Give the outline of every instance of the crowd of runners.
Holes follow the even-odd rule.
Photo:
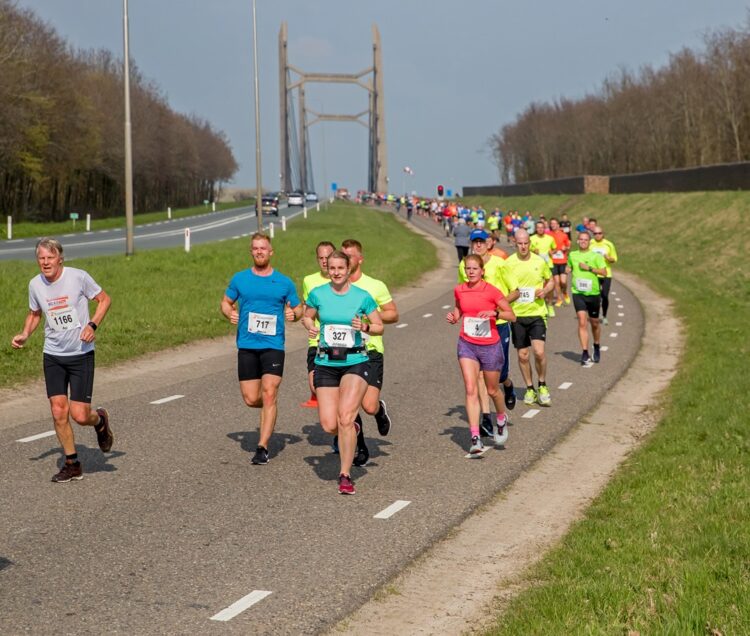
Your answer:
[[[421,213],[444,223],[455,238],[459,262],[454,308],[445,316],[448,323],[459,325],[457,357],[465,388],[465,400],[471,443],[468,457],[479,457],[487,448],[482,437],[504,446],[508,438],[508,411],[515,409],[517,397],[511,376],[509,347],[512,340],[524,388],[522,393],[524,404],[549,407],[553,400],[546,382],[547,364],[545,346],[549,320],[563,304],[574,306],[581,349],[580,364],[586,368],[601,362],[601,326],[607,324],[608,297],[617,250],[595,219],[585,218],[574,229],[564,213],[560,219],[486,211],[433,201],[420,207]],[[241,396],[247,406],[260,410],[258,444],[251,461],[255,465],[267,464],[277,417],[278,394],[285,368],[285,323],[301,321],[308,336],[307,371],[311,398],[302,406],[317,407],[321,428],[331,435],[331,450],[339,455],[338,493],[355,494],[351,466],[365,466],[370,460],[361,412],[374,417],[380,436],[389,434],[392,422],[381,393],[384,375],[384,329],[399,320],[399,312],[386,284],[365,274],[362,242],[348,238],[338,247],[328,240],[316,245],[317,270],[303,279],[301,299],[292,280],[272,267],[273,247],[269,236],[257,232],[250,239],[251,266],[232,276],[219,306],[224,317],[236,328],[237,370]],[[21,349],[44,317],[44,377],[55,429],[65,457],[54,483],[82,479],[83,470],[76,453],[71,418],[80,425],[94,427],[101,452],[109,452],[115,440],[106,408],[91,409],[94,375],[94,348],[96,331],[110,308],[111,299],[86,271],[64,266],[63,247],[55,238],[40,239],[35,250],[40,273],[29,282],[29,309],[22,331],[12,339],[12,347]],[[503,232],[514,253],[509,254],[498,245]],[[89,314],[89,301],[96,303],[94,315]],[[574,231],[577,250],[571,245]]]

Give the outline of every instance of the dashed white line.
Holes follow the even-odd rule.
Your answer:
[[[616,321],[615,326],[621,327],[624,324],[621,322],[617,322]]]
[[[572,382],[564,382],[559,385],[558,389],[562,390],[566,390],[572,386]]]
[[[617,332],[612,332],[614,333],[610,333],[610,337],[615,338],[619,335],[618,334]]]
[[[69,234],[66,234],[62,236],[64,237],[71,237],[76,235],[73,233]]]
[[[402,500],[398,500],[383,510],[375,514],[373,518],[378,519],[387,519],[407,506],[412,502],[408,501]]]
[[[529,419],[534,417],[541,411],[538,409],[530,409],[521,417]]]
[[[616,297],[615,299],[618,303],[621,299],[619,297]]]
[[[150,404],[152,404],[157,405],[162,404],[179,399],[184,397],[184,395],[182,395],[176,394],[178,395],[174,395],[163,398],[150,402]]]
[[[619,309],[623,309],[624,307],[625,306],[621,304],[619,305],[618,306]]]
[[[450,309],[451,307],[451,305],[446,305],[442,306],[442,309]]]
[[[601,346],[600,349],[602,351],[608,351],[608,346],[604,345],[606,346]]]
[[[408,326],[408,323],[401,323],[396,326],[396,328],[400,329]]]
[[[428,318],[433,316],[433,314],[431,313],[427,313],[422,316],[424,318]]]
[[[34,435],[24,438],[16,440],[17,442],[22,443],[27,443],[55,435],[55,430],[46,432]]]
[[[233,239],[238,239],[242,237],[240,235],[236,235],[231,237]]]
[[[618,317],[623,317],[626,315],[622,312],[619,312],[618,315]]]
[[[227,622],[253,605],[264,599],[272,593],[271,591],[255,590],[234,603],[225,609],[211,617],[210,620]]]

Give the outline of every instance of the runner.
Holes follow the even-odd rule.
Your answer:
[[[28,286],[29,308],[22,332],[12,338],[12,348],[21,349],[45,316],[43,359],[45,382],[56,434],[65,455],[64,463],[58,473],[52,477],[52,482],[61,483],[83,479],[83,470],[77,454],[70,418],[82,426],[94,426],[99,447],[103,453],[110,452],[114,439],[107,410],[103,408],[91,409],[95,364],[95,333],[108,311],[112,300],[86,271],[62,265],[64,258],[62,245],[55,238],[43,238],[36,244],[36,256],[40,274],[31,279]],[[89,313],[89,300],[98,303],[92,318]]]
[[[454,244],[457,251],[459,265],[467,254],[468,255],[469,250],[471,230],[468,226],[466,220],[463,218],[458,218],[452,229],[454,240]]]
[[[571,230],[572,224],[568,217],[567,213],[563,213],[559,222],[560,228],[567,236],[569,240],[571,237]]]
[[[552,254],[552,271],[555,284],[555,290],[557,298],[555,306],[560,307],[564,302],[569,305],[571,301],[567,291],[567,273],[566,269],[568,253],[570,249],[570,241],[567,234],[561,229],[558,220],[554,217],[550,219],[550,235],[555,242],[555,249]]]
[[[318,408],[321,425],[326,432],[338,436],[340,448],[340,465],[338,488],[339,494],[355,494],[355,489],[350,472],[354,457],[359,427],[355,419],[368,387],[370,371],[370,363],[361,334],[382,335],[383,326],[376,302],[370,294],[350,283],[350,259],[344,252],[334,251],[328,258],[329,284],[314,288],[308,297],[303,322],[311,337],[320,337],[319,346],[315,361],[314,383],[318,399]],[[318,328],[315,323],[316,317],[321,322]]]
[[[545,350],[547,309],[544,299],[555,286],[550,269],[542,258],[530,252],[530,238],[525,230],[520,229],[515,232],[518,251],[506,260],[506,274],[510,289],[520,294],[511,304],[517,319],[511,326],[513,345],[517,349],[519,365],[526,385],[524,403],[529,406],[537,402],[544,407],[551,404],[550,392],[546,384],[546,373],[547,363]],[[538,380],[538,390],[534,390],[529,348],[533,349]]]
[[[547,233],[546,223],[542,215],[535,225],[535,232],[530,238],[530,248],[531,252],[541,256],[550,269],[552,269],[552,256],[556,249],[556,241],[551,235]],[[552,290],[545,299],[547,306],[547,315],[550,317],[555,317],[555,313],[553,305],[554,300],[553,296],[554,290],[554,286]]]
[[[364,274],[361,267],[364,260],[361,242],[354,239],[343,240],[341,251],[349,257],[350,269],[350,283],[370,294],[376,302],[382,324],[396,324],[399,319],[398,309],[385,283]],[[385,403],[380,397],[383,384],[384,370],[384,345],[382,335],[365,336],[365,342],[370,365],[370,372],[368,378],[368,387],[362,402],[362,408],[368,414],[374,416],[380,435],[385,436],[389,433],[392,423]],[[365,442],[362,420],[358,412],[356,421],[360,428],[357,440],[357,452],[353,461],[356,466],[365,466],[369,458],[369,451]]]
[[[492,324],[497,318],[513,321],[515,316],[507,300],[501,291],[484,280],[484,262],[481,256],[474,254],[463,260],[468,281],[460,284],[454,289],[455,309],[446,315],[446,320],[454,325],[463,318],[457,346],[457,354],[466,390],[465,402],[471,438],[470,456],[477,457],[485,450],[480,435],[480,415],[478,385],[480,372],[483,377],[483,384],[496,409],[496,431],[494,435],[494,445],[502,446],[508,439],[507,417],[499,389],[500,374],[504,363],[503,348],[499,346],[499,334]]]
[[[301,319],[303,309],[292,281],[271,266],[273,251],[270,238],[259,231],[251,236],[252,267],[237,273],[232,277],[221,302],[221,312],[233,325],[237,325],[238,372],[241,394],[248,407],[261,409],[258,446],[251,462],[255,465],[266,465],[269,460],[269,442],[275,427],[277,416],[277,397],[283,374],[285,357],[284,345],[285,339],[284,321],[292,322]]]
[[[606,273],[606,264],[602,256],[590,249],[590,234],[585,231],[580,233],[577,239],[579,249],[571,252],[568,258],[568,271],[572,273],[571,288],[573,295],[573,302],[578,320],[578,335],[582,350],[580,364],[585,367],[590,367],[592,363],[588,349],[588,323],[590,324],[594,343],[593,363],[599,363],[601,355],[600,348],[601,328],[599,318],[599,312],[601,300],[600,294],[599,281]]]
[[[319,271],[304,277],[302,286],[303,302],[306,302],[310,292],[314,288],[329,282],[327,266],[327,258],[333,252],[335,248],[334,244],[328,241],[321,241],[316,248],[316,256],[319,267]],[[314,360],[318,343],[318,338],[310,338],[308,341],[307,366],[308,374],[308,382],[311,393],[310,398],[305,402],[301,403],[301,407],[313,408],[317,408],[317,400],[315,393],[313,382]]]
[[[615,246],[612,242],[605,238],[604,233],[601,227],[597,225],[593,231],[593,239],[590,243],[590,247],[593,251],[602,255],[606,264],[606,276],[599,278],[600,288],[600,293],[602,301],[601,306],[601,313],[602,315],[601,322],[604,326],[608,325],[607,315],[609,306],[609,295],[612,279],[612,265],[617,262],[618,258]]]

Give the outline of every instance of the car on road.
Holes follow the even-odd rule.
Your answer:
[[[305,197],[303,193],[299,192],[293,192],[288,195],[288,206],[303,206],[305,202]]]
[[[262,198],[262,210],[263,214],[272,214],[278,217],[279,213],[278,199],[272,195],[264,195]]]
[[[305,200],[308,202],[317,203],[319,199],[318,200],[318,195],[314,192],[309,192],[305,194]]]
[[[336,192],[336,198],[342,200],[349,200],[350,196],[349,192],[347,188],[339,188]]]

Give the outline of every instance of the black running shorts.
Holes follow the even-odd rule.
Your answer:
[[[315,367],[313,379],[313,384],[315,388],[328,387],[339,387],[342,378],[348,374],[354,374],[362,378],[369,383],[370,367],[370,362],[364,362],[352,365],[336,367],[317,365]]]
[[[70,388],[70,400],[90,404],[92,400],[94,377],[95,359],[94,350],[84,354],[69,356],[60,356],[44,353],[43,358],[44,373],[47,393],[48,398],[61,395],[68,396],[68,388]]]
[[[598,318],[601,304],[601,295],[591,295],[577,294],[573,293],[573,304],[576,312],[586,312],[590,318]]]
[[[511,323],[511,328],[513,345],[517,349],[527,348],[531,346],[531,340],[546,340],[546,322],[544,318],[539,316],[531,317],[518,317],[516,321]]]
[[[384,371],[384,358],[383,354],[377,351],[372,350],[367,352],[369,359],[369,370],[368,385],[377,388],[378,390],[382,390]]]
[[[285,356],[285,351],[274,349],[238,349],[238,375],[239,381],[260,380],[264,374],[275,375],[281,377],[283,375]]]
[[[564,264],[553,264],[552,269],[552,274],[555,276],[562,275],[566,274],[566,269],[567,265],[563,263]]]
[[[307,369],[308,373],[313,372],[315,367],[315,360],[317,353],[317,346],[312,346],[308,348],[306,361],[307,365]]]

